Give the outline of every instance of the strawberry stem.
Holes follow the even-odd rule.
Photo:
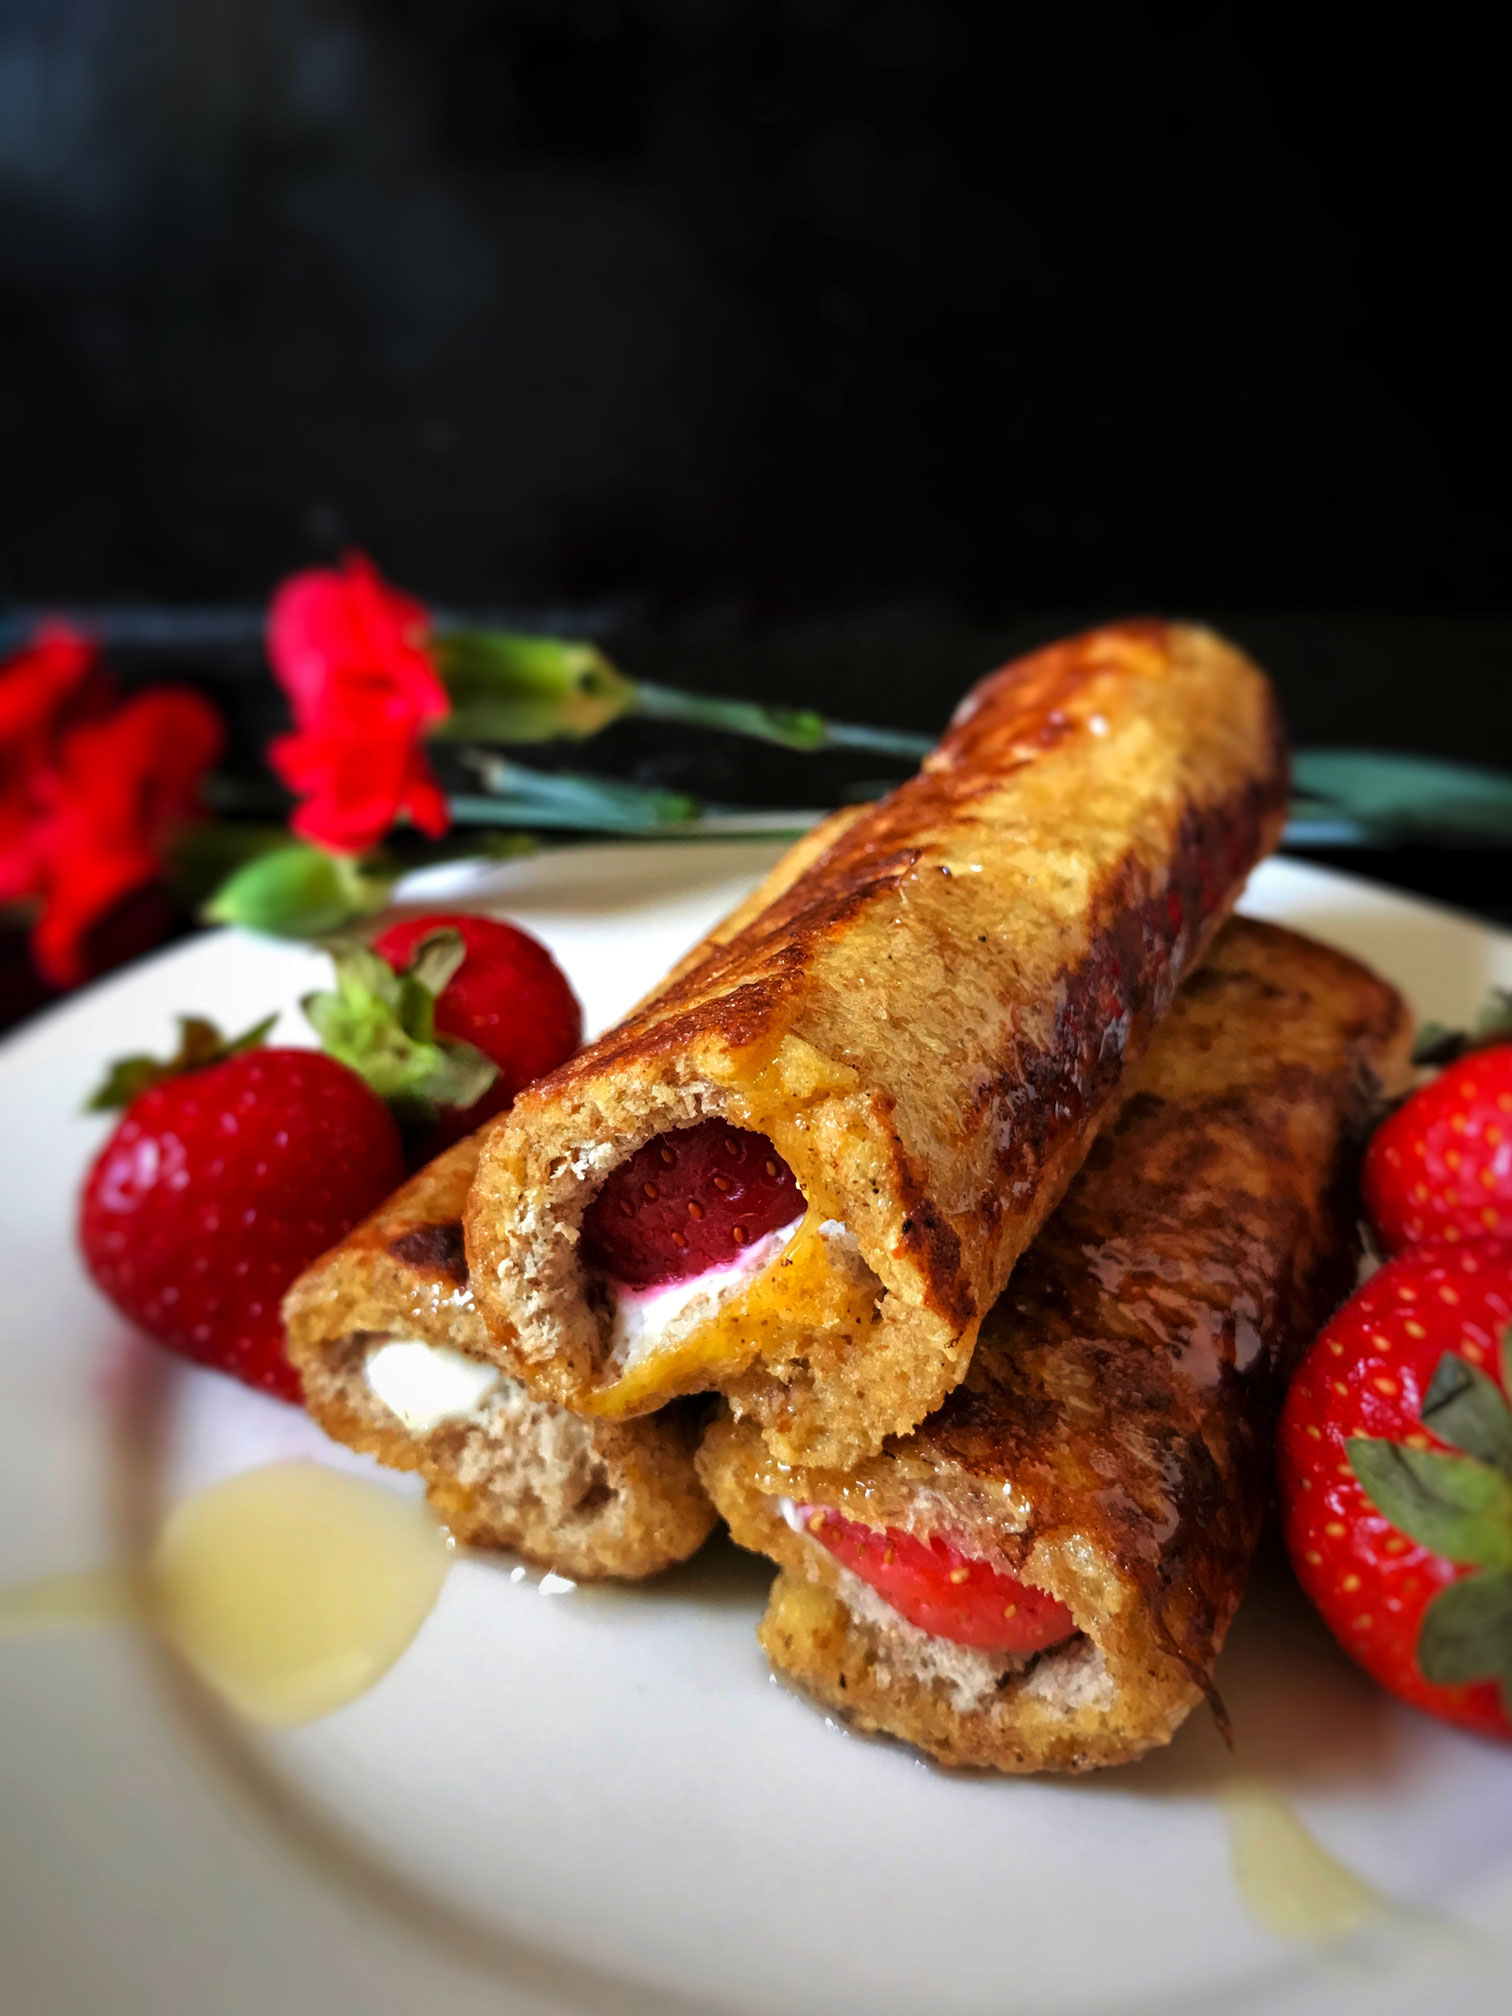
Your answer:
[[[1421,1414],[1422,1424],[1444,1442],[1512,1477],[1512,1406],[1496,1381],[1452,1350],[1441,1357],[1424,1398]]]
[[[1408,1448],[1383,1438],[1357,1436],[1346,1438],[1346,1452],[1353,1471],[1370,1502],[1398,1531],[1452,1563],[1497,1569],[1512,1568],[1512,1477],[1471,1456]]]
[[[483,1095],[498,1076],[497,1066],[472,1044],[435,1033],[435,1002],[466,956],[460,932],[443,928],[422,939],[406,968],[398,972],[368,946],[360,944],[332,950],[336,988],[304,996],[303,1009],[327,1053],[362,1077],[406,1128],[432,1124],[440,1107],[467,1108]]]
[[[168,1060],[159,1060],[146,1053],[133,1055],[112,1062],[102,1083],[86,1103],[86,1112],[119,1110],[151,1087],[221,1062],[262,1045],[278,1019],[277,1010],[237,1037],[227,1039],[213,1022],[197,1016],[179,1016],[180,1040],[177,1052]]]
[[[1504,1570],[1463,1577],[1441,1589],[1425,1611],[1415,1654],[1422,1676],[1432,1683],[1455,1686],[1487,1680],[1497,1680],[1508,1711],[1512,1713],[1512,1573]]]

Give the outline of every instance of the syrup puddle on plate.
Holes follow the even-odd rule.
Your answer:
[[[139,1612],[129,1576],[122,1570],[103,1569],[53,1575],[33,1582],[0,1589],[0,1636],[78,1626],[111,1624],[135,1619]]]
[[[1476,1930],[1438,1912],[1404,1904],[1375,1889],[1319,1843],[1287,1800],[1263,1785],[1239,1780],[1218,1795],[1228,1824],[1234,1881],[1241,1900],[1257,1923],[1276,1939],[1310,1953],[1318,1963],[1390,1978],[1397,1985],[1413,1977],[1440,1994],[1456,1980],[1480,1979],[1502,1964],[1495,1949]]]
[[[402,1655],[433,1608],[452,1561],[452,1542],[425,1502],[309,1460],[281,1461],[232,1476],[195,1494],[168,1514],[143,1577],[121,1570],[65,1575],[0,1593],[0,1632],[143,1618],[157,1625],[208,1684],[242,1715],[262,1723],[287,1725],[317,1718],[367,1692]]]
[[[1219,1795],[1229,1830],[1233,1875],[1241,1899],[1256,1921],[1275,1937],[1290,1944],[1314,1948],[1343,1944],[1393,1909],[1386,1898],[1338,1860],[1317,1841],[1288,1802],[1263,1786],[1236,1782]]]

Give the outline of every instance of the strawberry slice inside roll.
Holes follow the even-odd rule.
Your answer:
[[[919,1630],[954,1643],[1006,1655],[1040,1652],[1069,1638],[1077,1629],[1071,1610],[1048,1593],[1007,1574],[936,1535],[926,1541],[895,1527],[878,1531],[846,1519],[822,1506],[797,1506],[791,1516],[853,1574],[871,1586],[891,1608]]]
[[[790,1168],[766,1137],[716,1120],[658,1135],[612,1172],[584,1216],[582,1247],[585,1264],[608,1279],[632,1288],[656,1287],[736,1264],[767,1236],[794,1224],[804,1216],[804,1199]]]

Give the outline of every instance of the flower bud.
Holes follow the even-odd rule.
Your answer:
[[[258,856],[234,872],[205,906],[203,914],[209,921],[240,926],[277,937],[305,939],[330,935],[378,911],[389,898],[396,872],[368,869],[352,857],[334,855],[311,845],[292,843]]]
[[[432,652],[451,701],[451,714],[435,732],[449,740],[525,743],[588,738],[635,708],[638,688],[592,644],[497,631],[465,630],[442,633],[433,639]]]

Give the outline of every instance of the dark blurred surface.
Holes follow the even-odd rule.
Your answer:
[[[1512,762],[1512,525],[1502,285],[1505,72],[1464,44],[1441,56],[1422,21],[1374,22],[1368,51],[1342,73],[1303,59],[1259,18],[1186,28],[1073,26],[1063,48],[1029,44],[1024,14],[925,0],[0,0],[0,612],[57,603],[257,604],[280,574],[358,543],[415,593],[459,609],[555,613],[595,630],[642,676],[804,702],[862,719],[936,726],[966,681],[1014,649],[1107,614],[1156,609],[1219,621],[1275,671],[1298,742],[1350,742]],[[627,726],[591,758],[731,800],[815,803],[864,779],[737,744]],[[200,655],[122,654],[126,676],[204,678],[231,707],[250,763],[272,706],[255,644]],[[1500,857],[1380,857],[1372,870],[1508,915]]]
[[[1263,24],[1084,32],[1061,51],[1028,47],[1016,13],[913,0],[0,0],[0,452],[6,473],[0,591],[19,597],[259,595],[285,567],[358,539],[394,574],[440,596],[724,596],[758,612],[937,596],[981,619],[1060,603],[1502,611],[1510,543],[1500,248],[1505,214],[1504,72],[1467,49],[1439,63],[1420,24],[1376,22],[1365,68],[1337,76],[1285,49]]]

